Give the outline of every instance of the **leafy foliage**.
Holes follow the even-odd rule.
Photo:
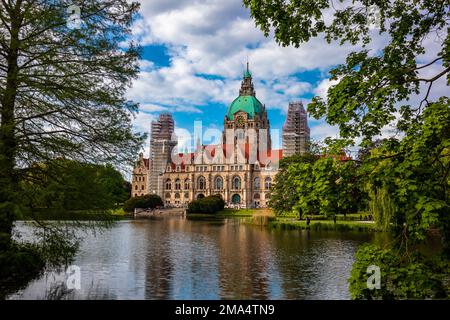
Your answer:
[[[212,195],[204,198],[199,199],[191,201],[188,206],[188,212],[191,213],[214,213],[223,210],[225,205],[225,202],[220,195]]]
[[[28,170],[29,176],[20,183],[24,197],[23,205],[29,208],[37,209],[42,208],[51,208],[69,210],[90,210],[107,209],[112,208],[128,199],[129,195],[126,190],[125,181],[121,174],[110,165],[97,165],[62,159],[50,161],[35,166],[35,174]]]
[[[358,252],[351,279],[353,298],[433,298],[445,296],[440,289],[445,280],[433,275],[446,269],[437,270],[433,261],[418,254],[420,244],[426,243],[428,232],[438,228],[443,241],[442,262],[447,264],[450,253],[450,182],[449,178],[450,166],[450,108],[448,96],[433,97],[433,86],[438,82],[450,84],[450,35],[447,28],[450,14],[448,1],[411,0],[378,1],[374,0],[359,0],[348,2],[336,2],[324,0],[302,1],[243,0],[257,23],[267,36],[273,28],[276,40],[282,45],[299,45],[316,37],[324,37],[328,42],[337,41],[341,44],[358,44],[362,50],[348,54],[345,62],[330,71],[330,79],[336,83],[328,89],[327,98],[314,97],[307,110],[316,118],[325,117],[327,123],[338,126],[341,139],[334,142],[337,149],[362,141],[359,145],[362,149],[358,158],[358,174],[368,195],[361,198],[368,201],[380,227],[393,230],[395,240],[389,248],[363,248]],[[325,199],[306,197],[303,206],[326,208],[333,203],[325,193],[336,191],[328,175],[334,171],[324,172],[321,168],[333,168],[325,161],[314,169],[308,164],[296,164],[296,170],[306,179],[297,185],[298,193],[317,177]],[[366,289],[365,284],[367,264],[379,263],[386,280],[381,291]],[[376,33],[370,29],[371,7],[376,5],[379,21],[374,24],[386,45],[381,51],[373,52],[370,47]],[[387,124],[396,126],[398,139],[393,138],[380,140],[379,136]],[[433,39],[433,46],[427,49],[425,40]]]
[[[326,215],[356,212],[361,202],[362,195],[360,185],[360,181],[357,176],[357,165],[351,161],[343,161],[337,156],[319,156],[309,154],[302,156],[295,156],[283,159],[280,166],[280,170],[275,179],[275,183],[271,192],[271,199],[270,204],[277,215],[282,215],[293,211],[298,212],[300,217],[306,214]]]
[[[163,203],[162,198],[155,194],[148,194],[150,195],[146,195],[137,197],[133,197],[127,200],[124,204],[123,208],[125,212],[133,212],[135,208],[148,209],[153,209],[157,207],[162,207]]]
[[[450,276],[449,271],[450,264],[446,261],[441,259],[426,259],[422,256],[418,255],[411,261],[403,260],[393,251],[388,249],[384,249],[371,245],[364,245],[358,251],[356,255],[356,261],[353,267],[350,280],[350,291],[354,299],[404,299],[447,298],[449,293],[444,284],[445,280]],[[368,289],[367,282],[368,277],[367,270],[370,265],[375,265],[379,267],[381,272],[380,289]]]
[[[32,1],[0,1],[0,252],[13,255],[18,252],[11,238],[14,220],[28,209],[24,204],[33,205],[69,206],[74,205],[83,207],[80,200],[87,200],[86,206],[104,207],[119,199],[114,190],[105,198],[94,204],[95,195],[87,195],[84,191],[100,191],[109,186],[115,188],[116,174],[109,168],[105,167],[100,175],[94,178],[95,183],[89,184],[81,178],[83,170],[93,176],[95,169],[86,167],[80,168],[69,174],[51,165],[52,173],[47,166],[35,166],[36,163],[49,163],[56,159],[64,158],[85,163],[111,163],[117,167],[128,163],[137,152],[145,139],[144,135],[133,133],[131,120],[138,107],[135,103],[126,100],[125,91],[138,72],[139,47],[125,41],[131,30],[130,26],[138,10],[138,3],[125,0],[90,0]],[[68,8],[75,4],[81,9],[81,28],[70,28]],[[60,173],[67,184],[57,183],[54,176]],[[51,174],[53,178],[49,186],[44,185]],[[68,242],[71,236],[62,229],[60,235],[66,234]],[[89,189],[80,191],[81,185]],[[52,226],[46,225],[46,230],[51,230]],[[44,242],[50,239],[42,238]]]

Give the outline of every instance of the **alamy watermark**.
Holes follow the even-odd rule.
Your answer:
[[[380,8],[376,5],[372,5],[367,8],[367,23],[370,30],[373,30],[380,29],[381,21],[381,15]]]
[[[279,150],[273,148],[272,141],[280,142],[281,133],[279,129],[258,128],[226,128],[222,131],[217,128],[209,128],[204,131],[202,121],[195,121],[193,135],[187,130],[183,130],[172,134],[171,140],[177,144],[172,150],[171,159],[174,164],[213,164],[217,163],[238,164],[254,164],[258,163],[266,170],[272,171],[278,169],[280,157]],[[186,147],[194,152],[194,158],[190,152],[184,152]],[[203,141],[211,142],[206,145],[203,144]],[[184,142],[190,143],[188,147]],[[163,139],[160,143],[166,143]]]
[[[73,265],[71,265],[67,268],[66,273],[67,276],[66,281],[66,285],[67,289],[71,290],[75,289],[76,290],[80,290],[81,288],[81,270],[79,266]]]
[[[67,13],[69,16],[66,21],[66,24],[68,28],[72,30],[75,29],[80,29],[82,25],[81,12],[81,10],[79,6],[75,5],[68,6]]]
[[[375,265],[369,265],[367,269],[366,273],[371,275],[368,278],[366,283],[369,290],[380,289],[381,289],[381,274],[380,267],[379,267]]]

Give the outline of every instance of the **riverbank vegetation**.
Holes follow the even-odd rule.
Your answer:
[[[45,232],[38,243],[32,246],[17,243],[12,234],[14,223],[19,217],[32,216],[36,207],[64,207],[74,206],[78,209],[103,209],[119,199],[113,195],[116,186],[122,189],[122,185],[110,185],[109,175],[115,176],[114,172],[103,164],[109,163],[117,167],[130,163],[145,139],[145,135],[132,132],[132,116],[137,110],[137,105],[125,98],[125,91],[138,73],[139,49],[132,43],[125,43],[124,39],[131,33],[130,26],[138,10],[138,4],[123,0],[94,1],[83,3],[83,17],[79,25],[70,23],[67,8],[71,3],[52,4],[46,1],[37,2],[23,1],[1,1],[0,35],[1,40],[0,55],[2,82],[0,89],[0,264],[0,287],[12,289],[20,278],[27,278],[40,272],[44,266],[68,261],[69,257],[74,254],[77,244],[68,228],[61,228],[37,219],[37,225]],[[104,170],[103,178],[89,176],[75,175],[82,172],[98,172]],[[60,165],[76,169],[74,175],[66,175]],[[103,199],[95,193],[104,187],[110,189]],[[100,164],[104,169],[91,167],[91,164]]]
[[[188,210],[187,208],[188,213],[198,213],[211,214],[216,213],[223,210],[225,205],[225,201],[223,199],[220,195],[211,195],[206,197],[191,201],[188,205]]]
[[[148,194],[150,195],[146,195],[137,197],[132,197],[125,202],[123,206],[123,210],[128,213],[134,212],[135,208],[152,209],[159,207],[162,207],[164,204],[160,196],[153,194]]]
[[[283,160],[272,194],[272,205],[277,214],[291,211],[300,215],[333,214],[347,212],[369,211],[375,220],[377,227],[392,233],[392,243],[387,247],[369,245],[358,249],[350,281],[350,289],[353,299],[404,299],[449,298],[450,278],[450,100],[444,93],[450,82],[450,65],[448,23],[449,15],[448,4],[444,2],[402,0],[386,2],[374,1],[355,1],[337,8],[331,2],[317,1],[300,2],[296,1],[278,2],[267,0],[243,0],[258,25],[268,37],[272,29],[277,42],[284,46],[293,45],[297,47],[319,36],[330,42],[336,40],[342,45],[357,45],[343,63],[330,70],[331,85],[325,97],[316,96],[308,106],[308,113],[317,119],[324,118],[328,124],[339,127],[339,139],[326,139],[322,151]],[[432,257],[425,257],[419,248],[428,242],[428,234],[432,231],[439,234],[442,242],[442,252]],[[369,265],[379,267],[382,275],[380,289],[370,290],[367,285]],[[359,155],[352,159],[345,157],[345,150],[356,145],[359,149]],[[371,44],[378,43],[381,37],[385,47],[374,50]],[[388,127],[394,128],[395,134],[385,135]],[[328,22],[323,21],[325,16],[331,17]]]

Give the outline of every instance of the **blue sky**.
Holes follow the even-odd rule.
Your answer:
[[[157,118],[160,112],[168,111],[173,114],[178,132],[193,132],[194,121],[201,120],[204,128],[223,129],[223,119],[228,106],[238,94],[245,63],[249,60],[257,97],[267,108],[272,129],[281,129],[289,101],[301,100],[306,107],[314,95],[326,97],[327,89],[333,84],[329,79],[329,70],[336,65],[344,62],[348,53],[359,50],[360,46],[339,45],[335,43],[328,44],[320,37],[313,39],[297,48],[291,47],[280,47],[274,40],[272,35],[266,38],[260,30],[256,28],[248,10],[243,7],[241,0],[142,0],[140,16],[133,25],[133,40],[139,42],[144,49],[141,64],[141,73],[126,94],[129,99],[141,104],[140,112],[134,121],[135,131],[149,132],[151,121]],[[312,139],[321,140],[328,136],[337,136],[338,130],[326,124],[324,120],[317,120],[309,118]],[[385,39],[373,31],[373,38],[369,48],[374,55],[387,44]],[[332,12],[328,11],[324,15],[326,20],[332,16]],[[279,146],[281,141],[274,141],[274,146]],[[148,141],[144,151],[148,155]],[[192,141],[181,142],[192,146]]]

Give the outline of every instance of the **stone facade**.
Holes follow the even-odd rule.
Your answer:
[[[141,152],[138,159],[135,164],[133,172],[132,181],[132,196],[135,197],[144,195],[148,194],[149,174],[149,169],[150,165],[149,163],[149,159],[143,157]]]

